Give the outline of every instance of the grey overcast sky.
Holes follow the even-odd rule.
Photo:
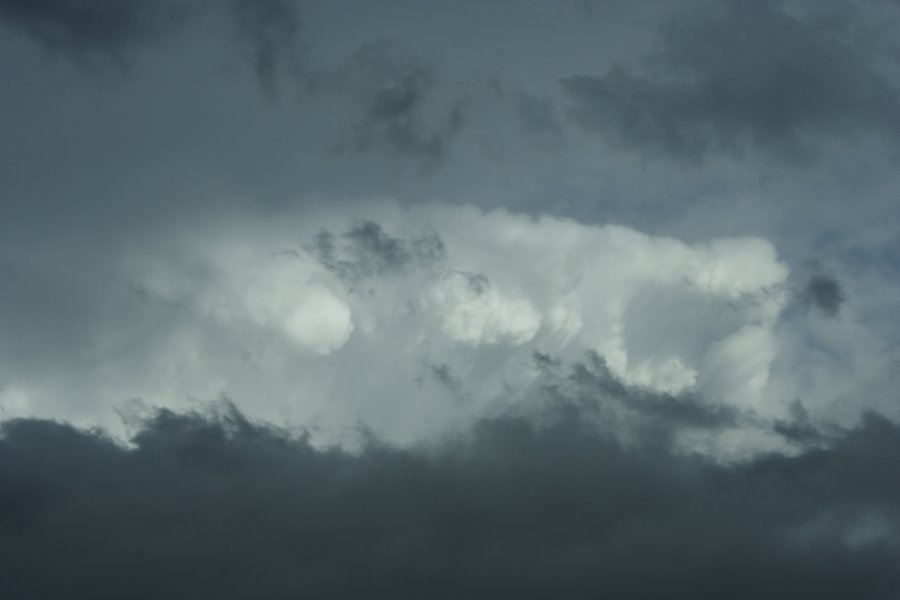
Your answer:
[[[900,594],[900,404],[895,390],[900,352],[900,3],[894,0],[455,0],[0,0],[0,595],[13,598],[486,597],[899,598]]]

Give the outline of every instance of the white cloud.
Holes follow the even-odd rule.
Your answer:
[[[788,272],[766,240],[738,238],[693,245],[675,239],[650,236],[625,227],[584,225],[572,220],[436,204],[408,209],[386,202],[368,202],[347,212],[214,225],[205,230],[174,234],[162,245],[137,246],[117,263],[118,275],[141,291],[143,302],[124,296],[117,299],[126,318],[109,325],[118,342],[99,346],[91,355],[97,366],[78,381],[84,394],[97,399],[81,413],[108,422],[114,405],[138,396],[149,403],[175,407],[225,393],[254,416],[303,424],[318,423],[334,431],[363,422],[392,437],[407,440],[484,409],[536,377],[532,355],[536,350],[564,360],[580,360],[588,350],[601,354],[614,373],[628,382],[661,391],[696,390],[722,402],[758,404],[766,388],[777,350],[772,331],[785,299],[777,292]],[[440,234],[447,256],[350,285],[303,249],[323,226],[338,236],[359,217],[377,221],[391,237],[412,239],[429,229]],[[452,397],[423,389],[423,364],[442,365],[463,387]],[[150,319],[154,326],[140,328],[130,323]],[[25,396],[29,382],[19,382]],[[453,397],[471,399],[461,405]]]
[[[296,305],[287,313],[283,326],[287,333],[299,342],[319,354],[330,354],[345,344],[353,330],[350,311],[347,305],[326,289],[307,289],[298,299]]]
[[[786,301],[780,289],[789,273],[768,241],[752,238],[733,238],[693,246],[671,238],[653,237],[622,226],[587,226],[568,219],[515,215],[502,210],[486,213],[471,209],[432,206],[450,255],[460,269],[481,272],[492,282],[522,289],[539,312],[546,327],[533,337],[536,347],[576,359],[586,350],[595,350],[605,358],[613,372],[627,381],[663,391],[678,391],[716,380],[714,394],[732,397],[748,401],[764,387],[774,353],[769,333]],[[737,367],[729,349],[739,344],[755,357]],[[735,367],[733,376],[727,375],[725,364]],[[715,369],[716,375],[704,373],[704,369]],[[510,319],[517,313],[507,308]],[[714,360],[707,354],[724,355]]]
[[[736,332],[712,344],[706,356],[701,369],[704,391],[713,397],[729,399],[734,402],[759,404],[764,397],[763,393],[769,381],[770,367],[776,356],[777,350],[772,330],[760,325],[746,325]]]
[[[527,299],[504,293],[489,285],[482,289],[474,288],[469,278],[461,274],[451,274],[432,289],[431,298],[442,321],[442,330],[454,341],[475,345],[483,343],[492,344],[507,342],[514,345],[521,345],[532,339],[540,327],[541,317]]]
[[[252,328],[284,335],[297,344],[318,354],[326,355],[340,348],[348,339],[354,329],[349,306],[315,278],[322,276],[322,270],[311,262],[292,254],[277,254],[257,240],[213,240],[208,245],[195,249],[195,255],[162,262],[154,259],[145,264],[141,261],[129,267],[147,292],[168,301],[187,304],[202,313],[220,320],[226,327],[249,323]],[[184,268],[184,258],[188,264],[199,262],[199,270],[203,275],[192,280],[190,271]]]
[[[636,384],[647,387],[652,387],[664,392],[675,393],[694,388],[697,381],[697,370],[685,365],[679,357],[670,357],[662,360],[654,359],[644,360],[629,370],[628,378]]]
[[[10,416],[20,416],[29,415],[32,407],[32,401],[28,393],[17,387],[11,387],[4,389],[0,389],[0,419]]]

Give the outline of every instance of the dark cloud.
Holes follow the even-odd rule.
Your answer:
[[[188,17],[187,4],[177,1],[162,0],[158,2],[122,2],[114,0],[1,0],[0,5],[0,18],[10,26],[22,30],[50,50],[77,61],[84,61],[102,57],[124,66],[129,53],[137,46],[153,41],[176,27],[181,19]]]
[[[239,39],[247,48],[250,61],[260,84],[267,93],[274,94],[277,90],[279,79],[283,76],[293,79],[300,78],[304,69],[301,42],[302,22],[296,2],[292,0],[232,0],[231,4],[234,15],[234,22]]]
[[[435,166],[444,158],[448,144],[465,125],[465,103],[461,98],[447,101],[437,96],[433,70],[416,58],[402,53],[388,43],[375,43],[364,46],[357,51],[350,66],[336,76],[350,88],[356,99],[359,115],[347,133],[347,139],[340,147],[364,151],[375,149],[419,160],[426,168]]]
[[[431,231],[410,239],[395,238],[385,232],[379,224],[371,221],[360,221],[339,236],[329,231],[320,231],[312,244],[307,247],[322,265],[352,287],[367,278],[405,272],[413,268],[426,268],[441,262],[445,257],[444,243],[436,232]]]
[[[468,286],[471,291],[477,295],[480,295],[486,292],[491,286],[491,282],[487,276],[481,273],[460,272],[460,274],[466,278],[468,282]]]
[[[440,385],[449,391],[456,393],[462,390],[463,384],[461,379],[454,375],[450,367],[444,362],[439,364],[428,364],[427,369],[432,378]]]
[[[900,103],[897,88],[879,71],[886,58],[877,51],[873,33],[865,37],[865,3],[853,4],[837,12],[825,9],[805,15],[778,0],[748,1],[732,0],[723,3],[701,4],[699,10],[679,12],[660,29],[660,50],[647,70],[618,66],[601,75],[581,75],[563,79],[562,84],[572,102],[571,116],[585,129],[606,134],[630,146],[696,160],[710,152],[729,151],[737,154],[752,146],[790,157],[806,157],[822,134],[884,133],[894,142],[900,141]]]
[[[837,317],[846,299],[844,291],[839,281],[829,274],[822,272],[813,272],[797,294],[797,300],[802,308],[807,310],[814,308],[826,317]]]
[[[219,3],[194,3],[181,0],[165,0],[122,2],[118,0],[0,0],[0,18],[11,27],[22,30],[48,49],[80,64],[96,64],[107,60],[120,67],[129,65],[137,48],[155,43],[189,25],[193,27],[207,27],[213,24],[217,9],[224,11],[236,33],[237,40],[254,70],[261,86],[269,93],[274,93],[279,75],[298,75],[301,67],[300,46],[301,21],[297,2],[293,0],[229,0]]]
[[[559,361],[544,353],[536,352],[533,359],[542,376],[537,382],[541,394],[555,402],[572,406],[596,417],[602,428],[620,440],[651,439],[660,444],[670,444],[676,435],[687,430],[723,430],[751,423],[755,419],[732,406],[713,404],[691,393],[671,394],[628,385],[612,373],[604,359],[595,352],[588,352],[583,360],[570,364]]]
[[[900,453],[900,428],[873,415],[825,448],[724,466],[662,449],[622,448],[577,411],[548,409],[540,418],[504,416],[481,420],[467,433],[413,448],[392,447],[366,435],[359,451],[314,448],[306,438],[249,421],[228,404],[211,415],[159,412],[144,422],[127,449],[96,433],[49,421],[19,420],[4,423],[0,445],[0,576],[5,596],[23,599],[56,597],[203,598],[365,597],[618,598],[756,598],[763,597],[888,599],[900,593],[896,463]]]
[[[416,381],[420,388],[427,381],[434,383],[437,387],[450,395],[458,401],[466,401],[471,400],[471,395],[466,391],[466,387],[464,381],[453,369],[449,364],[441,362],[433,362],[427,359],[423,359],[419,361],[420,372],[416,377]]]
[[[829,441],[838,432],[828,431],[823,427],[813,422],[808,411],[801,401],[795,401],[791,406],[790,419],[779,420],[773,423],[773,431],[793,443],[805,446],[820,446]]]

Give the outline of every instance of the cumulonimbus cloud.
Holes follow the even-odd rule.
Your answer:
[[[114,341],[94,340],[94,357],[105,366],[82,382],[92,399],[88,405],[65,405],[71,419],[112,424],[117,418],[113,408],[131,397],[171,408],[184,407],[193,398],[254,397],[245,408],[251,416],[305,423],[314,420],[337,430],[361,421],[393,439],[413,439],[449,420],[468,417],[505,400],[510,390],[526,390],[541,376],[531,357],[536,352],[571,361],[596,353],[617,380],[656,392],[701,394],[724,406],[751,407],[770,417],[787,415],[788,405],[767,395],[771,364],[778,354],[774,328],[787,299],[782,287],[788,272],[769,243],[759,238],[729,238],[697,244],[643,234],[622,226],[588,226],[569,220],[442,205],[403,209],[389,203],[370,203],[350,221],[334,215],[258,222],[241,233],[225,225],[202,233],[192,229],[161,247],[132,248],[112,267],[125,285],[99,331],[115,332]],[[6,393],[9,416],[48,416],[46,406],[57,409],[51,377],[43,382],[16,380]],[[423,365],[442,365],[443,380],[426,401],[421,398]],[[152,329],[134,324],[151,320]]]

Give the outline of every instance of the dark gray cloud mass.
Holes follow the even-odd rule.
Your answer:
[[[339,236],[327,230],[320,231],[308,248],[324,267],[339,277],[343,282],[352,287],[369,278],[403,272],[411,268],[432,266],[445,258],[444,244],[439,235],[432,231],[407,240],[391,236],[378,224],[372,221],[360,221]]]
[[[427,363],[423,365],[430,377],[439,385],[451,393],[459,393],[463,387],[463,381],[457,376],[453,372],[450,366],[445,363],[431,364],[433,363]]]
[[[845,301],[845,293],[839,281],[827,273],[816,272],[811,275],[799,293],[798,300],[803,308],[817,308],[824,316],[836,317]]]
[[[300,46],[301,21],[298,3],[293,0],[228,0],[224,2],[187,2],[183,0],[163,0],[124,2],[112,0],[3,0],[0,4],[0,18],[10,27],[25,32],[48,50],[83,65],[96,65],[107,60],[120,67],[129,66],[137,48],[155,43],[189,25],[199,28],[214,26],[213,20],[207,19],[198,25],[200,17],[215,16],[219,10],[230,20],[238,42],[254,70],[260,84],[268,93],[274,93],[279,75],[298,75],[301,67]]]
[[[0,583],[6,597],[254,598],[315,597],[632,598],[895,598],[900,589],[896,462],[900,452],[900,428],[872,415],[824,449],[724,466],[664,449],[624,448],[604,434],[580,410],[549,408],[536,417],[502,416],[479,420],[469,432],[414,448],[396,448],[368,436],[359,452],[313,448],[305,438],[249,421],[228,404],[211,415],[160,412],[143,422],[127,449],[99,434],[50,421],[18,420],[4,423],[0,451]]]
[[[421,359],[418,368],[419,372],[416,376],[415,380],[419,389],[430,389],[424,384],[432,384],[431,388],[443,393],[458,403],[470,403],[473,399],[472,394],[467,390],[465,381],[449,364],[442,362],[433,362],[427,359]]]
[[[598,417],[599,426],[609,435],[621,440],[639,440],[643,443],[651,442],[664,445],[671,443],[673,436],[686,430],[712,430],[732,428],[753,420],[752,415],[742,413],[732,406],[712,404],[693,394],[667,394],[627,385],[611,372],[605,360],[595,352],[589,351],[583,360],[570,364],[563,363],[543,353],[535,353],[533,359],[542,376],[539,385],[541,395],[558,403],[574,406],[581,410],[587,409]]]
[[[123,65],[129,52],[136,46],[153,41],[177,26],[180,20],[188,16],[187,5],[182,2],[167,0],[156,2],[119,2],[115,0],[3,0],[0,4],[0,16],[9,26],[21,29],[49,49],[81,62],[101,55]]]
[[[804,156],[819,145],[818,135],[882,133],[894,143],[900,140],[900,98],[897,87],[883,73],[884,62],[896,59],[879,51],[865,27],[866,3],[851,3],[843,10],[798,12],[781,0],[731,0],[720,3],[700,3],[694,11],[678,11],[660,27],[660,47],[647,69],[618,66],[601,75],[577,75],[561,81],[572,103],[572,118],[587,130],[604,133],[632,147],[697,160],[710,152],[740,152],[753,147],[776,153],[780,158]]]
[[[385,41],[365,45],[358,49],[349,65],[338,73],[330,75],[352,91],[358,106],[358,119],[348,130],[341,148],[364,151],[376,149],[400,156],[418,159],[425,168],[435,167],[443,158],[449,143],[465,124],[465,102],[461,99],[452,99],[446,106],[435,101],[435,75],[432,69],[416,57],[405,55]]]
[[[292,0],[266,0],[262,2],[251,0],[233,0],[231,4],[235,26],[239,39],[247,48],[250,60],[260,84],[267,93],[274,94],[277,90],[279,77],[297,78],[302,74],[303,64],[300,39],[302,31],[302,22],[297,4]]]
[[[838,431],[826,431],[811,420],[809,412],[800,400],[793,402],[790,411],[790,418],[776,421],[772,426],[773,431],[791,442],[805,446],[817,446],[829,442],[834,435],[840,435]]]

